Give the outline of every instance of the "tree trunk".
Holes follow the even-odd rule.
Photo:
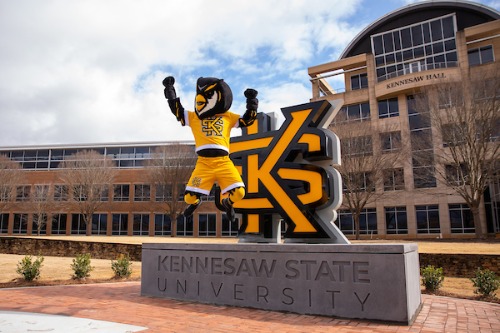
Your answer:
[[[475,208],[471,208],[471,212],[472,212],[475,229],[475,233],[477,238],[484,239],[487,237],[486,232],[483,230],[481,218],[480,214],[479,207],[473,207]]]
[[[85,215],[84,221],[86,228],[86,236],[91,236],[92,232],[92,214],[88,214],[90,215]]]
[[[176,237],[177,231],[177,216],[175,215],[170,215],[171,223],[171,237]]]
[[[360,212],[355,212],[354,216],[355,232],[355,239],[358,240],[360,239]]]

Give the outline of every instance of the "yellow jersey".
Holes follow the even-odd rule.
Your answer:
[[[189,111],[185,111],[184,118],[186,120],[185,125],[191,127],[192,132],[195,140],[195,151],[198,152],[204,149],[220,149],[229,153],[230,137],[230,132],[232,128],[238,127],[240,115],[228,111],[202,120],[199,119],[195,112]]]

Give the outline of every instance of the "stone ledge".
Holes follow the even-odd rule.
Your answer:
[[[133,261],[140,261],[142,253],[141,245],[135,244],[94,242],[85,242],[41,239],[33,238],[4,236],[0,236],[0,253],[26,255],[26,254],[65,257],[76,257],[76,255],[83,253],[90,253],[93,259],[106,259],[115,260],[119,254],[128,254]],[[472,277],[476,268],[488,269],[500,276],[500,255],[474,254],[441,254],[419,253],[420,267],[425,267],[428,265],[432,265],[436,267],[443,267],[445,276],[456,277]],[[305,244],[295,244],[301,246]],[[152,243],[147,246],[155,245]]]

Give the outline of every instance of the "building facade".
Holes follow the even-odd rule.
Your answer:
[[[237,223],[230,223],[224,214],[215,207],[214,196],[202,196],[203,203],[191,218],[180,216],[174,225],[170,218],[164,202],[175,200],[169,192],[152,183],[147,164],[161,150],[174,144],[173,142],[157,142],[153,143],[108,144],[96,145],[69,145],[26,147],[0,147],[0,154],[20,164],[23,173],[22,182],[16,186],[16,194],[8,208],[0,212],[0,234],[31,235],[41,234],[48,235],[124,235],[218,237],[228,237],[237,235]],[[99,207],[93,215],[92,225],[86,225],[76,203],[67,192],[66,185],[62,178],[64,171],[61,163],[72,159],[75,154],[84,151],[94,151],[112,160],[116,171],[113,182],[107,186],[100,198]],[[38,231],[37,213],[34,207],[35,196],[39,189],[47,187],[47,195],[52,204],[47,206],[47,221]],[[183,194],[177,197],[179,209],[184,209]],[[174,143],[184,144],[191,147],[194,156],[194,143]]]
[[[392,149],[395,142],[410,145],[412,132],[424,129],[412,109],[413,94],[421,87],[434,84],[444,77],[460,77],[476,70],[497,66],[500,58],[500,14],[492,9],[472,2],[456,1],[428,1],[407,6],[386,15],[367,27],[348,45],[339,60],[309,68],[312,85],[312,101],[323,99],[344,101],[339,114],[347,121],[368,121],[381,131],[373,139],[374,149]],[[76,235],[80,234],[111,235],[233,237],[237,235],[238,224],[230,224],[225,215],[216,208],[213,195],[203,198],[204,202],[191,218],[180,217],[173,223],[163,207],[164,200],[172,200],[150,182],[145,165],[157,149],[173,144],[166,142],[142,143],[42,146],[32,147],[0,147],[0,154],[19,163],[25,176],[21,184],[17,184],[15,201],[0,212],[0,235]],[[402,167],[400,184],[395,176],[390,186],[379,184],[377,190],[388,194],[365,206],[361,215],[360,231],[363,238],[380,238],[475,237],[475,228],[470,211],[462,198],[445,188],[439,181],[423,182],[416,176],[419,172],[417,166],[408,161]],[[61,179],[61,163],[82,150],[93,150],[112,159],[117,170],[115,179],[101,199],[102,203],[93,216],[92,225],[85,226],[79,211],[69,204],[65,205],[64,184]],[[500,232],[500,187],[498,182],[490,184],[481,207],[485,230],[492,234]],[[34,221],[38,218],[32,204],[33,193],[40,187],[47,187],[51,197],[60,204],[48,212],[47,222],[39,231]],[[353,217],[347,209],[341,209],[336,223],[347,236],[354,234]],[[345,87],[339,90],[332,89],[329,79],[341,77]]]
[[[425,1],[404,7],[386,15],[367,27],[348,45],[339,60],[309,68],[312,85],[313,100],[341,100],[343,105],[330,127],[338,129],[353,123],[363,123],[374,130],[368,139],[374,151],[385,153],[397,149],[416,150],[412,146],[416,135],[425,131],[440,136],[432,122],[421,119],[415,109],[415,95],[425,87],[440,84],[448,79],[462,80],[479,71],[494,72],[499,67],[500,51],[500,17],[497,11],[476,3],[461,1]],[[366,237],[401,238],[474,237],[475,227],[471,212],[463,198],[449,188],[436,177],[432,179],[419,177],[423,170],[413,157],[408,157],[390,178],[378,183],[376,191],[382,194],[363,208],[360,220],[360,233]],[[498,180],[490,183],[480,207],[482,229],[491,234],[500,232],[499,211],[500,202]],[[354,227],[352,212],[344,206],[340,211],[338,224],[345,234],[354,234]],[[337,90],[331,87],[343,81],[344,86]],[[430,146],[428,151],[437,151],[437,147]],[[491,144],[498,145],[498,137]],[[434,140],[434,145],[440,144],[438,140]],[[437,167],[433,164],[425,167]]]

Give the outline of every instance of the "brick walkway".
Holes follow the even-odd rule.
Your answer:
[[[0,289],[0,310],[9,311],[19,311],[72,316],[76,317],[110,321],[139,326],[148,327],[147,333],[180,332],[277,332],[284,333],[305,332],[309,333],[340,332],[500,332],[500,305],[489,303],[423,295],[423,308],[412,326],[401,326],[395,324],[292,314],[241,308],[218,306],[144,297],[140,296],[140,281],[120,283],[24,288],[12,289]]]

